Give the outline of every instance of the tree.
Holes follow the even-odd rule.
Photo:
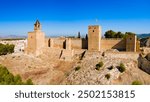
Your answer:
[[[0,66],[0,85],[33,85],[33,83],[31,79],[29,79],[25,82],[23,82],[21,77],[19,76],[21,75],[18,75],[14,76],[13,74],[9,72],[7,68],[2,66],[1,64]]]
[[[4,55],[9,54],[14,52],[15,45],[11,44],[5,44],[7,45],[1,44],[0,45],[0,55]]]
[[[124,36],[125,39],[128,35],[135,35],[135,33],[131,32],[126,32]]]
[[[88,40],[88,35],[86,33],[85,39]]]
[[[127,32],[124,34],[131,35],[135,35],[135,33],[131,32]]]
[[[115,38],[116,32],[115,32],[111,30],[108,30],[110,31],[105,32],[104,36],[106,37],[104,38]]]
[[[123,38],[124,36],[124,34],[120,32],[118,32],[115,34],[115,38]]]
[[[80,32],[78,32],[78,38],[81,38]]]
[[[26,85],[33,85],[33,83],[31,79],[29,79],[26,81]]]

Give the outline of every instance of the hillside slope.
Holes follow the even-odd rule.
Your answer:
[[[1,64],[7,67],[9,71],[16,75],[16,74],[20,74],[24,81],[25,80],[30,78],[32,79],[34,84],[43,85],[61,85],[59,84],[68,85],[119,85],[117,84],[125,85],[123,84],[128,85],[132,84],[133,81],[140,81],[144,84],[150,84],[150,75],[138,68],[138,62],[132,59],[124,58],[119,57],[119,58],[115,57],[115,58],[108,56],[104,56],[103,53],[99,52],[89,52],[87,51],[83,57],[83,59],[76,59],[76,58],[73,60],[67,61],[57,58],[57,54],[53,54],[55,53],[54,51],[52,55],[49,51],[49,54],[48,52],[38,57],[36,57],[28,55],[22,53],[18,53],[4,56],[0,56],[0,64]],[[120,62],[124,64],[126,68],[125,72],[121,73],[117,68],[120,64]],[[104,63],[103,67],[98,70],[95,69],[97,64],[102,61]],[[75,71],[75,68],[79,65],[80,69]],[[108,79],[104,76],[108,74],[109,74],[110,78]],[[111,66],[113,66],[113,69],[110,69]]]
[[[89,54],[90,56],[87,55],[82,61],[74,66],[74,69],[76,66],[80,66],[81,68],[81,69],[77,71],[73,70],[71,73],[62,84],[80,85],[84,84],[87,85],[117,85],[119,84],[124,85],[128,85],[132,84],[133,81],[139,81],[143,83],[144,84],[150,84],[150,75],[144,72],[138,68],[138,62],[130,59],[118,58],[103,57],[100,53],[92,53],[94,54]],[[122,73],[116,68],[121,64],[119,63],[124,63],[125,67],[126,67],[126,71]],[[104,64],[104,65],[100,70],[96,70],[96,68],[95,70],[97,62],[98,63],[102,61]],[[104,76],[108,74],[110,75],[110,79],[108,79]],[[111,66],[113,66],[113,69],[110,69]]]

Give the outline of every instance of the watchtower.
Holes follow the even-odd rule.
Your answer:
[[[88,29],[88,50],[91,51],[99,51],[102,49],[100,49],[101,35],[101,27],[97,25],[93,25],[95,26],[89,26]]]
[[[42,53],[42,50],[45,45],[45,36],[44,32],[41,31],[41,25],[39,21],[37,20],[35,24],[34,25],[34,31],[32,32],[28,32],[28,37],[27,41],[28,39],[27,50],[28,55],[29,54],[33,54],[37,56]]]
[[[137,36],[133,34],[129,34],[131,35],[127,35],[126,40],[126,51],[131,52],[136,52],[137,46]]]

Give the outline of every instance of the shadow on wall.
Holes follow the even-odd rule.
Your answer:
[[[66,39],[63,43],[63,49],[66,49]]]
[[[126,51],[126,40],[122,39],[124,40],[122,40],[112,47],[112,49],[116,49],[120,51]]]
[[[82,41],[82,49],[88,49],[88,40],[87,40],[83,38]]]
[[[50,47],[50,42],[51,40],[49,38],[48,43],[48,47]]]

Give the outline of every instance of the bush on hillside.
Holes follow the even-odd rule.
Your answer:
[[[122,74],[126,69],[123,63],[120,63],[120,67],[119,65],[118,69]]]
[[[14,52],[15,45],[11,44],[7,44],[5,45],[0,43],[0,55],[4,55],[9,54]]]
[[[106,78],[109,80],[110,78],[110,74],[106,74],[105,77]]]
[[[134,81],[133,80],[132,85],[142,85],[142,82],[138,81]]]
[[[111,70],[115,67],[113,65],[108,68],[110,70]]]
[[[100,69],[104,64],[102,61],[97,64],[96,65],[96,70],[100,70]]]
[[[0,66],[0,85],[33,85],[33,83],[31,79],[29,79],[25,82],[23,82],[21,77],[19,76],[21,75],[18,75],[14,76],[13,74],[9,72],[7,68],[2,66],[1,64]]]
[[[81,69],[80,65],[79,67],[78,65],[75,69],[75,71],[77,71]]]

